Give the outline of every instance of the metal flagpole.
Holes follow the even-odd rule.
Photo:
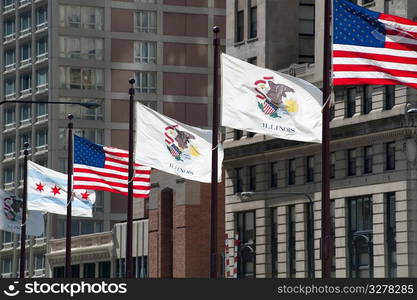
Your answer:
[[[330,136],[329,119],[330,101],[327,101],[331,95],[331,86],[330,88],[331,73],[331,0],[325,0],[325,14],[324,37],[323,75],[323,104],[325,104],[323,108],[322,135],[322,237],[322,278],[331,278],[332,252],[332,244],[333,242],[331,234],[330,197],[330,148],[329,144]]]
[[[21,232],[20,255],[20,278],[25,278],[25,274],[26,252],[26,232],[27,210],[27,172],[28,158],[29,150],[28,152],[29,143],[25,141],[24,146],[24,153],[23,182],[23,189],[22,217]]]
[[[72,185],[73,163],[73,122],[72,124],[73,115],[69,114],[67,117],[69,121],[68,126],[67,154],[67,172],[68,176],[67,183],[67,205],[66,228],[66,243],[65,266],[65,277],[70,279],[72,275],[71,264],[71,245],[72,227],[71,229],[72,223]]]
[[[210,247],[210,278],[217,278],[217,207],[218,185],[218,145],[219,123],[219,99],[218,101],[219,93],[219,54],[220,40],[218,36],[220,29],[217,25],[213,29],[214,34],[213,45],[214,56],[213,85],[213,107],[212,130],[212,167],[211,190],[211,224]]]
[[[134,159],[133,155],[134,149],[134,137],[133,133],[134,129],[134,96],[135,92],[134,87],[135,79],[131,78],[129,81],[130,86],[129,93],[130,97],[129,104],[129,151],[128,174],[128,202],[127,213],[126,236],[126,278],[133,278],[133,261],[132,257],[133,221],[133,190],[134,168]]]

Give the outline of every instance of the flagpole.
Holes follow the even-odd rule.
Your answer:
[[[214,57],[213,76],[213,107],[212,130],[212,162],[211,195],[211,224],[210,247],[210,278],[217,278],[217,207],[218,185],[218,145],[219,123],[219,99],[218,101],[219,93],[219,51],[220,41],[218,34],[220,31],[220,27],[214,25],[213,30],[214,35],[213,44]]]
[[[330,101],[327,101],[331,94],[331,85],[330,87],[331,74],[331,0],[325,0],[325,14],[324,37],[323,73],[323,103],[328,103],[323,107],[322,138],[322,237],[322,278],[331,278],[332,254],[332,244],[333,242],[331,234],[330,197],[330,142],[330,134],[329,117]]]
[[[24,146],[24,153],[23,182],[22,217],[21,232],[20,255],[20,278],[25,278],[25,272],[26,252],[26,238],[27,204],[27,172],[28,158],[29,150],[28,152],[29,143],[25,141]]]
[[[66,243],[65,266],[65,277],[70,279],[72,275],[71,268],[71,247],[72,225],[72,185],[73,163],[73,136],[72,138],[73,124],[72,120],[74,115],[69,114],[67,117],[69,121],[68,126],[67,154],[67,172],[68,176],[67,183],[67,205],[66,228]]]
[[[133,77],[129,81],[130,86],[129,93],[130,97],[129,104],[129,151],[128,174],[128,202],[127,213],[126,236],[126,278],[133,278],[133,268],[132,249],[133,241],[132,243],[133,235],[133,189],[134,167],[134,159],[133,155],[134,151],[134,137],[133,133],[134,129],[134,96],[135,92],[134,88],[135,80]]]

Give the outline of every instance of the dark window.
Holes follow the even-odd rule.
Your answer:
[[[288,250],[288,262],[289,278],[295,278],[296,274],[296,242],[295,235],[296,231],[295,212],[295,207],[294,205],[290,205],[289,207],[288,205],[288,239],[287,243],[288,247],[287,252]]]
[[[257,57],[252,57],[248,59],[247,62],[254,65],[257,65]]]
[[[306,210],[305,217],[307,221],[306,224],[306,239],[307,243],[306,245],[307,261],[307,265],[308,277],[310,278],[314,278],[314,217],[313,204],[314,203],[310,202],[306,204],[305,208]]]
[[[363,89],[363,94],[362,109],[362,113],[364,114],[368,114],[372,109],[372,97],[373,87],[371,86],[364,86]]]
[[[275,207],[271,209],[271,249],[271,260],[272,278],[277,278],[278,271],[277,268],[278,248],[277,231],[277,225],[278,227],[277,220],[277,208]]]
[[[248,211],[244,212],[240,212],[236,214],[237,226],[236,226],[238,235],[240,241],[238,249],[238,278],[255,278],[255,215],[255,211]]]
[[[234,171],[235,175],[234,194],[239,193],[243,191],[243,187],[242,168],[236,168]]]
[[[111,263],[108,261],[104,262],[99,262],[99,278],[110,278],[111,276]]]
[[[332,152],[330,155],[330,177],[331,179],[335,178],[335,169],[336,157],[335,152]]]
[[[353,278],[368,278],[373,277],[373,254],[372,231],[372,202],[370,196],[366,196],[362,197],[357,197],[349,199],[349,247],[350,276]]]
[[[80,278],[80,265],[72,265],[71,268],[72,278]]]
[[[364,147],[364,172],[365,174],[372,173],[373,161],[373,150],[372,146],[368,146]]]
[[[116,260],[115,271],[115,277],[118,278],[124,278],[126,274],[125,271],[125,260],[123,257],[122,259],[118,259]]]
[[[277,187],[278,179],[278,163],[276,162],[274,162],[270,164],[270,175],[271,173],[270,182],[270,186],[271,188],[275,188]]]
[[[240,140],[242,137],[242,130],[234,129],[234,140]]]
[[[288,185],[292,185],[295,184],[296,170],[296,163],[295,159],[290,159],[288,162]]]
[[[83,278],[95,278],[95,263],[86,263],[88,264],[84,264],[83,269]]]
[[[148,276],[147,257],[148,256],[140,256],[138,257],[134,257],[133,260],[133,264],[134,268],[133,269],[133,273],[135,274],[135,278],[147,278]]]
[[[348,150],[348,176],[352,176],[356,175],[356,149],[352,149]]]
[[[386,194],[386,235],[387,233],[386,245],[388,261],[388,277],[393,278],[397,277],[397,261],[396,257],[397,253],[396,232],[396,215],[395,192],[391,192]]]
[[[244,11],[242,10],[236,12],[236,27],[235,38],[235,42],[238,42],[243,41],[244,33]]]
[[[332,105],[329,109],[329,121],[332,121],[335,117],[335,105]]]
[[[394,170],[395,168],[395,142],[391,142],[386,144],[386,170]]]
[[[298,55],[298,63],[314,63],[315,35],[315,7],[314,3],[310,3],[313,1],[299,0],[298,21],[299,44]]]
[[[347,107],[346,116],[348,117],[352,117],[356,112],[356,88],[349,88],[347,91]]]
[[[256,189],[256,166],[250,166],[249,169],[249,190],[251,191],[255,191]]]
[[[385,94],[384,92],[385,100],[385,109],[387,110],[392,109],[395,104],[395,85],[389,85],[385,86]]]
[[[247,137],[250,138],[254,137],[255,135],[255,133],[253,132],[248,131],[247,133]]]
[[[53,270],[53,278],[64,278],[65,276],[65,271],[64,267],[54,267]]]
[[[314,180],[314,156],[310,156],[306,158],[306,182],[313,182]]]
[[[249,24],[249,38],[256,38],[257,36],[257,7],[255,6],[251,7],[250,6],[249,19],[250,17]]]

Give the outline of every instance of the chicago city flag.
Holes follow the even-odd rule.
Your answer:
[[[315,86],[301,79],[253,65],[228,55],[222,53],[222,126],[264,134],[283,139],[310,142],[321,143],[322,137],[322,92]]]
[[[346,0],[334,0],[333,70],[333,77],[334,85],[393,85],[400,84],[417,88],[417,22],[395,16],[369,10],[354,4]]]
[[[0,190],[0,230],[6,231],[18,234],[22,233],[21,232],[22,216],[22,206],[23,204],[21,199],[4,191]],[[41,236],[44,232],[44,220],[42,212],[36,211],[27,211],[26,227],[26,231],[27,235],[34,236]]]
[[[67,211],[67,175],[41,166],[31,161],[28,161],[28,190],[27,199],[28,209],[47,212],[62,215],[66,215]],[[72,216],[88,217],[92,217],[92,207],[95,201],[95,191],[85,190],[73,190],[72,211]]]
[[[212,131],[186,125],[163,115],[137,102],[136,109],[136,133],[135,162],[172,174],[188,179],[203,182],[211,182],[211,163],[212,141]],[[223,158],[223,148],[219,144],[218,159],[219,159],[218,180],[221,181],[221,169]]]

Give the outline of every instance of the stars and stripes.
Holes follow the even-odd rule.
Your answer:
[[[334,0],[334,23],[333,58],[333,79],[334,85],[354,85],[361,84],[384,85],[392,85],[399,84],[417,88],[417,23],[410,20],[395,16],[371,11],[345,0]]]
[[[271,114],[275,112],[278,108],[275,104],[270,101],[266,99],[264,102],[263,107],[263,109],[264,113],[269,114]]]
[[[127,195],[128,189],[128,152],[120,149],[95,144],[85,139],[78,136],[74,136],[74,189],[81,189],[100,190]],[[145,198],[149,197],[150,187],[150,178],[151,168],[135,164],[135,174],[133,187],[134,189],[134,197],[139,198]]]

